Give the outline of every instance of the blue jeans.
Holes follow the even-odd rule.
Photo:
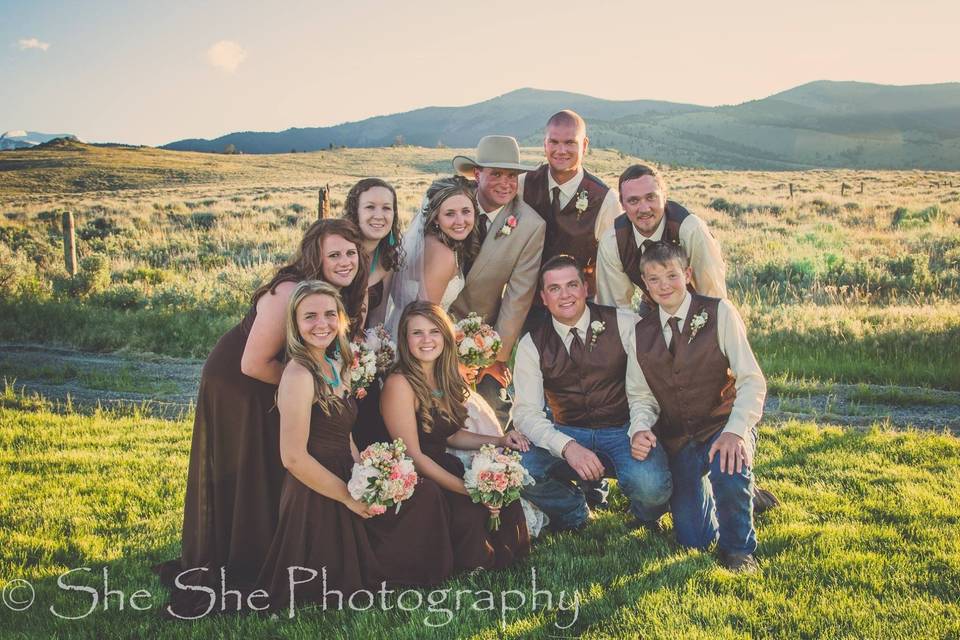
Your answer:
[[[604,477],[616,478],[622,493],[630,500],[630,510],[637,519],[646,523],[653,522],[666,512],[671,492],[671,479],[666,452],[661,446],[655,447],[643,462],[631,457],[627,425],[597,429],[556,424],[557,430],[596,454],[604,466]],[[572,480],[580,478],[564,459],[556,457],[546,449],[534,446],[522,455],[522,463],[537,483],[523,489],[522,495],[548,515],[553,526],[559,529],[576,528],[586,522],[589,512],[583,490]]]
[[[710,463],[707,456],[709,449],[722,432],[718,432],[705,443],[690,442],[668,459],[673,482],[671,502],[675,532],[679,545],[706,550],[716,540],[720,550],[731,553],[753,553],[757,545],[752,516],[754,480],[751,468],[746,467],[739,473],[729,474],[720,472],[719,455]],[[756,431],[752,430],[750,437],[756,451]]]

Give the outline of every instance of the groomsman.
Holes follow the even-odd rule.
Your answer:
[[[517,196],[518,175],[534,168],[520,163],[518,143],[513,137],[493,135],[480,139],[474,158],[459,155],[452,160],[455,172],[477,181],[477,198],[480,208],[475,219],[482,247],[471,265],[464,265],[465,286],[448,311],[460,319],[472,312],[478,313],[500,334],[502,346],[496,362],[480,371],[477,378],[478,391],[495,411],[502,425],[508,426],[511,404],[506,392],[511,376],[508,364],[534,297],[544,240],[545,222]]]
[[[726,298],[725,274],[726,268],[718,242],[712,236],[705,222],[676,202],[667,199],[667,191],[663,178],[657,170],[637,163],[627,168],[619,178],[619,195],[624,211],[614,222],[613,227],[604,234],[599,244],[597,262],[597,301],[602,304],[629,308],[636,288],[642,290],[644,310],[652,307],[639,267],[640,256],[656,242],[661,241],[679,246],[686,256],[692,269],[690,291],[718,298]]]
[[[613,224],[620,211],[616,193],[597,177],[583,170],[583,162],[589,143],[583,118],[573,110],[562,110],[551,116],[545,126],[544,149],[547,164],[519,177],[518,190],[520,197],[546,221],[546,231],[543,258],[544,263],[555,255],[566,254],[573,256],[584,269],[588,285],[588,297],[593,298],[596,293],[595,272],[598,244],[601,237]]]
[[[629,500],[635,525],[656,529],[672,490],[665,450],[653,447],[642,460],[632,457],[628,429],[632,418],[625,387],[628,376],[643,374],[627,370],[628,355],[634,352],[632,336],[638,317],[631,311],[588,303],[586,279],[575,258],[559,254],[545,263],[540,274],[540,296],[551,317],[526,334],[519,343],[515,366],[516,403],[514,407],[514,425],[536,445],[522,455],[522,462],[537,483],[523,490],[523,495],[548,515],[555,530],[581,528],[590,514],[583,491],[572,480],[597,481],[605,477],[617,477],[621,490]],[[544,401],[551,411],[552,419],[546,417]]]
[[[689,292],[722,299],[726,298],[725,274],[726,268],[719,245],[703,220],[674,201],[667,200],[664,180],[657,170],[646,165],[636,164],[627,168],[619,178],[620,200],[625,212],[615,220],[613,228],[607,231],[601,240],[598,251],[598,303],[629,308],[636,287],[642,291],[641,314],[645,316],[657,306],[650,297],[640,269],[641,258],[648,249],[662,242],[678,247],[690,268],[690,276],[686,285]],[[778,498],[768,490],[756,486],[754,498],[755,512],[759,514],[780,504]]]
[[[676,244],[660,243],[644,252],[639,264],[648,294],[658,306],[638,323],[635,330],[635,351],[628,360],[626,391],[631,415],[630,436],[633,455],[641,459],[668,454],[673,489],[670,501],[677,541],[682,545],[705,550],[716,542],[721,564],[734,571],[755,571],[756,535],[752,519],[754,484],[752,466],[757,424],[762,414],[766,382],[748,342],[742,320],[731,302],[690,292],[686,287],[692,275],[684,251]]]

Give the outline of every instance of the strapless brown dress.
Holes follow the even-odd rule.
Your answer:
[[[326,606],[341,607],[339,595],[329,595],[332,590],[343,592],[343,607],[351,594],[362,589],[377,591],[382,585],[427,587],[439,584],[451,574],[453,567],[453,551],[448,527],[449,513],[441,489],[430,480],[421,478],[412,497],[403,503],[398,513],[391,509],[381,515],[363,520],[340,502],[317,493],[288,472],[283,483],[278,527],[258,580],[259,587],[267,591],[271,608],[287,608],[290,600],[290,567],[302,567],[318,572],[315,578],[295,587],[293,596],[297,605],[324,602],[324,570],[326,577]],[[356,416],[355,400],[349,398],[332,406],[330,415],[325,415],[316,404],[312,410],[307,450],[320,464],[346,482],[350,478],[353,462],[349,446],[349,435]],[[294,569],[294,581],[307,581],[312,575],[308,570]]]
[[[476,568],[495,569],[506,567],[529,554],[530,540],[521,504],[517,501],[502,509],[500,514],[501,524],[497,531],[488,531],[489,511],[483,505],[473,502],[469,496],[450,491],[443,490],[450,511],[450,532],[453,537],[453,550],[455,570],[471,570]],[[433,415],[434,422],[431,432],[427,433],[418,425],[419,440],[422,452],[450,473],[460,478],[464,477],[465,469],[460,459],[446,452],[447,438],[456,433],[461,427],[441,417],[437,411]]]
[[[241,373],[240,361],[257,312],[254,307],[241,322],[221,337],[208,357],[202,370],[195,415],[186,489],[180,557],[153,567],[165,585],[172,588],[175,576],[192,569],[180,578],[182,585],[203,585],[220,590],[220,570],[224,568],[227,586],[242,589],[254,583],[275,533],[281,487],[285,473],[279,454],[279,415],[275,407],[276,386],[264,383]],[[170,604],[178,614],[187,615],[210,606],[207,592],[177,588],[172,592]]]

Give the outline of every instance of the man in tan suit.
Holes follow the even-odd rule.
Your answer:
[[[473,263],[465,266],[465,286],[450,308],[450,313],[461,319],[471,312],[477,313],[500,334],[503,345],[495,363],[478,373],[478,391],[495,410],[502,424],[506,426],[509,419],[510,402],[505,393],[511,376],[507,363],[518,340],[535,293],[543,248],[546,225],[541,217],[518,197],[518,175],[535,167],[520,164],[518,143],[513,137],[494,135],[482,138],[478,144],[476,158],[458,156],[453,159],[454,171],[477,181],[477,197],[481,210],[477,212],[477,225],[481,239],[481,249]]]

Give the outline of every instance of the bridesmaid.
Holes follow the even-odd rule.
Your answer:
[[[369,263],[367,315],[365,326],[372,327],[385,322],[386,292],[389,292],[392,277],[402,263],[403,258],[396,192],[390,184],[380,178],[364,178],[353,186],[346,197],[343,218],[351,221],[358,227],[361,237],[361,249]]]
[[[422,480],[397,514],[392,509],[374,518],[368,506],[352,497],[346,489],[352,466],[358,457],[349,435],[357,411],[349,387],[350,364],[330,357],[333,352],[350,349],[345,332],[348,321],[336,290],[324,282],[308,281],[298,284],[290,300],[286,329],[288,362],[281,378],[277,399],[281,419],[280,452],[287,471],[281,495],[279,525],[257,583],[268,592],[271,608],[283,608],[290,602],[290,567],[303,567],[293,577],[299,583],[293,595],[295,603],[324,602],[324,592],[341,591],[345,603],[352,593],[362,589],[375,590],[380,585],[434,586],[451,573],[453,554],[446,522],[449,516],[440,488],[430,480]],[[338,597],[325,602],[337,607]]]
[[[284,472],[279,452],[279,416],[274,408],[276,391],[283,369],[282,355],[285,341],[285,312],[291,293],[300,279],[323,279],[342,290],[352,314],[359,321],[366,284],[366,263],[359,251],[359,233],[351,222],[340,220],[319,220],[308,228],[293,259],[252,295],[252,307],[245,318],[219,340],[204,364],[199,387],[188,472],[180,557],[154,567],[165,586],[176,586],[171,595],[171,609],[184,617],[209,605],[207,593],[179,586],[207,586],[219,589],[221,568],[230,587],[248,587],[256,578],[276,529],[280,492]]]
[[[465,469],[459,458],[446,452],[446,447],[475,450],[488,443],[526,451],[530,445],[525,436],[515,431],[499,437],[471,433],[462,428],[467,415],[464,403],[468,396],[468,390],[459,372],[452,325],[447,314],[437,305],[424,300],[409,304],[401,317],[398,342],[399,360],[385,382],[380,408],[390,434],[403,439],[419,473],[437,483],[444,491],[450,510],[450,531],[452,538],[455,569],[500,568],[508,566],[529,553],[530,541],[520,501],[514,502],[501,510],[501,528],[489,533],[486,525],[493,509],[471,501],[463,481]]]
[[[364,178],[353,186],[346,197],[343,218],[357,224],[361,237],[361,250],[369,263],[365,327],[373,327],[384,322],[391,282],[396,270],[400,268],[403,258],[396,192],[390,184],[379,178]],[[372,443],[389,441],[389,437],[379,411],[380,383],[379,378],[369,385],[366,396],[357,402],[358,414],[353,433],[354,442],[362,450]]]

